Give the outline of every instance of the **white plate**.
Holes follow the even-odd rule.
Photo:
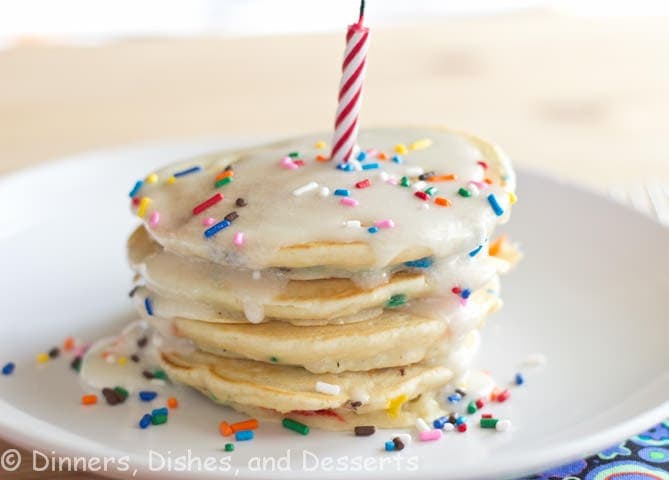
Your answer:
[[[466,434],[451,433],[438,443],[415,444],[401,453],[381,451],[390,432],[379,432],[370,438],[355,438],[349,433],[313,432],[305,438],[275,425],[262,424],[253,442],[239,443],[232,455],[221,451],[227,440],[217,433],[219,420],[241,418],[190,391],[177,391],[181,404],[165,426],[139,430],[136,423],[147,407],[132,399],[121,406],[80,407],[81,388],[65,357],[37,367],[34,356],[72,334],[90,340],[117,330],[134,316],[127,295],[131,274],[125,262],[124,241],[136,221],[129,214],[127,192],[135,179],[170,160],[236,142],[207,142],[114,150],[89,154],[0,179],[0,337],[2,341],[0,364],[12,360],[18,365],[12,377],[0,377],[0,434],[16,444],[43,449],[48,455],[127,456],[129,468],[140,476],[169,477],[184,476],[180,471],[148,471],[164,462],[151,449],[174,461],[190,449],[192,458],[214,458],[218,465],[244,478],[305,478],[319,458],[318,473],[331,477],[359,477],[361,467],[368,478],[507,478],[537,471],[593,453],[642,430],[669,415],[668,328],[666,304],[669,294],[669,232],[630,210],[586,192],[535,175],[520,173],[519,201],[507,231],[523,244],[526,255],[520,267],[504,279],[505,308],[489,323],[480,363],[501,380],[511,379],[528,353],[541,352],[549,358],[546,366],[528,373],[526,386],[513,389],[512,399],[493,411],[514,421],[514,431],[504,434],[472,427]],[[277,471],[287,460],[254,472],[256,457],[285,457],[289,449],[291,471]],[[199,478],[220,478],[221,470],[195,472]],[[112,464],[106,475],[123,476]]]

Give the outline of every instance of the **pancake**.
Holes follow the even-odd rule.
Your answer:
[[[409,150],[396,162],[371,157],[361,163],[352,160],[345,171],[315,158],[323,152],[314,146],[322,135],[307,136],[263,146],[206,155],[163,168],[133,191],[135,207],[153,236],[166,250],[188,257],[198,257],[214,263],[257,269],[272,267],[295,268],[329,266],[351,270],[383,267],[429,256],[444,258],[469,252],[482,243],[495,226],[508,218],[515,187],[515,177],[507,158],[498,148],[476,137],[442,128],[418,127],[362,130],[358,141],[363,149],[376,149],[392,156],[396,145],[427,138],[427,148]],[[234,210],[237,216],[227,228],[205,239],[202,217],[209,216],[220,221]],[[224,198],[204,212],[194,214],[192,209],[217,193]],[[392,233],[381,231],[371,235],[367,228],[385,219],[392,220]],[[429,185],[440,190],[418,198],[412,188],[403,187],[398,181],[403,177],[422,193]],[[354,204],[341,205],[341,197],[331,195],[337,189],[348,189]],[[233,243],[235,233],[243,233],[245,240],[242,246]],[[216,180],[229,167],[228,179],[222,182]],[[491,208],[489,195],[495,197],[499,210]],[[150,220],[156,211],[161,220],[152,226]],[[341,226],[352,221],[360,222],[361,227]],[[434,203],[437,196],[442,197],[447,207]],[[468,191],[467,195],[458,194],[460,187]],[[425,180],[418,179],[427,172]]]

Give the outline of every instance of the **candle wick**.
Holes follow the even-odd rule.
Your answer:
[[[360,6],[359,15],[358,25],[362,25],[362,24],[364,20],[365,0],[361,0]]]

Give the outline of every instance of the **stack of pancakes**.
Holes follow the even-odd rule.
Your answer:
[[[172,380],[195,387],[217,402],[255,416],[293,419],[317,427],[337,430],[372,424],[381,427],[410,425],[419,417],[433,418],[442,413],[444,387],[465,384],[486,315],[500,308],[499,277],[516,262],[518,254],[508,242],[492,240],[495,226],[507,220],[514,200],[515,177],[507,159],[497,148],[475,137],[439,128],[398,128],[362,131],[359,140],[362,150],[347,164],[335,165],[328,161],[319,137],[311,136],[243,150],[221,152],[169,166],[148,176],[132,189],[133,207],[145,223],[130,236],[127,249],[138,287],[134,296],[138,310],[160,334],[160,360]]]

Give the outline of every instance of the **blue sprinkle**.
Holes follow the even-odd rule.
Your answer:
[[[152,415],[147,413],[140,419],[139,423],[139,427],[142,429],[146,429],[152,422]]]
[[[14,372],[15,366],[16,365],[12,362],[8,362],[2,369],[2,374],[5,375],[10,375]]]
[[[144,182],[142,180],[138,180],[135,184],[131,191],[129,193],[129,197],[131,198],[135,196],[139,191],[143,185]]]
[[[425,257],[423,258],[411,261],[405,262],[405,266],[416,268],[428,268],[432,266],[433,262],[433,260],[429,257]]]
[[[153,316],[154,315],[152,303],[150,298],[148,297],[146,297],[144,301],[146,311],[149,316]]]
[[[455,403],[459,402],[462,398],[460,394],[456,393],[449,395],[447,398],[450,404],[451,403]]]
[[[462,289],[461,296],[463,299],[468,299],[471,294],[471,290],[469,289],[464,289],[463,291]]]
[[[468,255],[471,257],[473,257],[477,255],[481,250],[483,247],[482,243],[481,245],[474,249],[475,250],[470,251]]]
[[[395,445],[393,441],[386,441],[385,444],[385,451],[389,451],[388,452],[396,450],[395,449]]]
[[[403,163],[403,161],[402,157],[398,155],[394,155],[392,158],[392,161],[397,164],[399,164]]]
[[[139,399],[145,402],[149,402],[153,400],[157,397],[157,392],[153,391],[139,391]]]
[[[344,171],[353,171],[354,169],[353,165],[352,164],[347,162],[348,163],[342,163],[337,165],[337,169]]]
[[[358,161],[362,161],[366,160],[367,156],[366,152],[362,151],[360,151],[357,156],[356,158]]]
[[[174,177],[180,177],[184,176],[198,172],[202,170],[202,166],[195,166],[184,170],[180,171],[173,174]]]
[[[433,421],[433,425],[435,429],[443,429],[444,425],[449,422],[449,421],[448,417],[443,416],[438,418]]]
[[[162,408],[153,409],[153,410],[151,414],[152,416],[163,415],[168,415],[169,413],[167,408],[166,407],[162,407]]]
[[[333,194],[336,196],[343,196],[347,197],[350,195],[350,191],[347,189],[336,189]]]
[[[501,206],[500,206],[496,197],[493,193],[492,193],[487,196],[487,199],[490,205],[496,216],[500,216],[503,215],[504,211]]]
[[[515,381],[516,385],[523,385],[525,381],[524,378],[524,377],[520,372],[515,374]]]
[[[376,163],[370,163],[362,165],[362,169],[365,170],[377,169],[379,168],[379,164],[375,162]]]
[[[206,238],[209,238],[215,235],[220,231],[230,226],[231,222],[227,220],[224,220],[212,226],[206,230],[205,230],[204,234]]]
[[[455,425],[459,425],[463,424],[467,422],[467,417],[463,416],[458,416],[456,420]]]
[[[235,439],[238,441],[243,441],[252,440],[254,437],[254,432],[251,430],[243,430],[235,433]]]
[[[378,227],[374,226],[368,228],[368,232],[371,234],[374,234],[378,232]]]

